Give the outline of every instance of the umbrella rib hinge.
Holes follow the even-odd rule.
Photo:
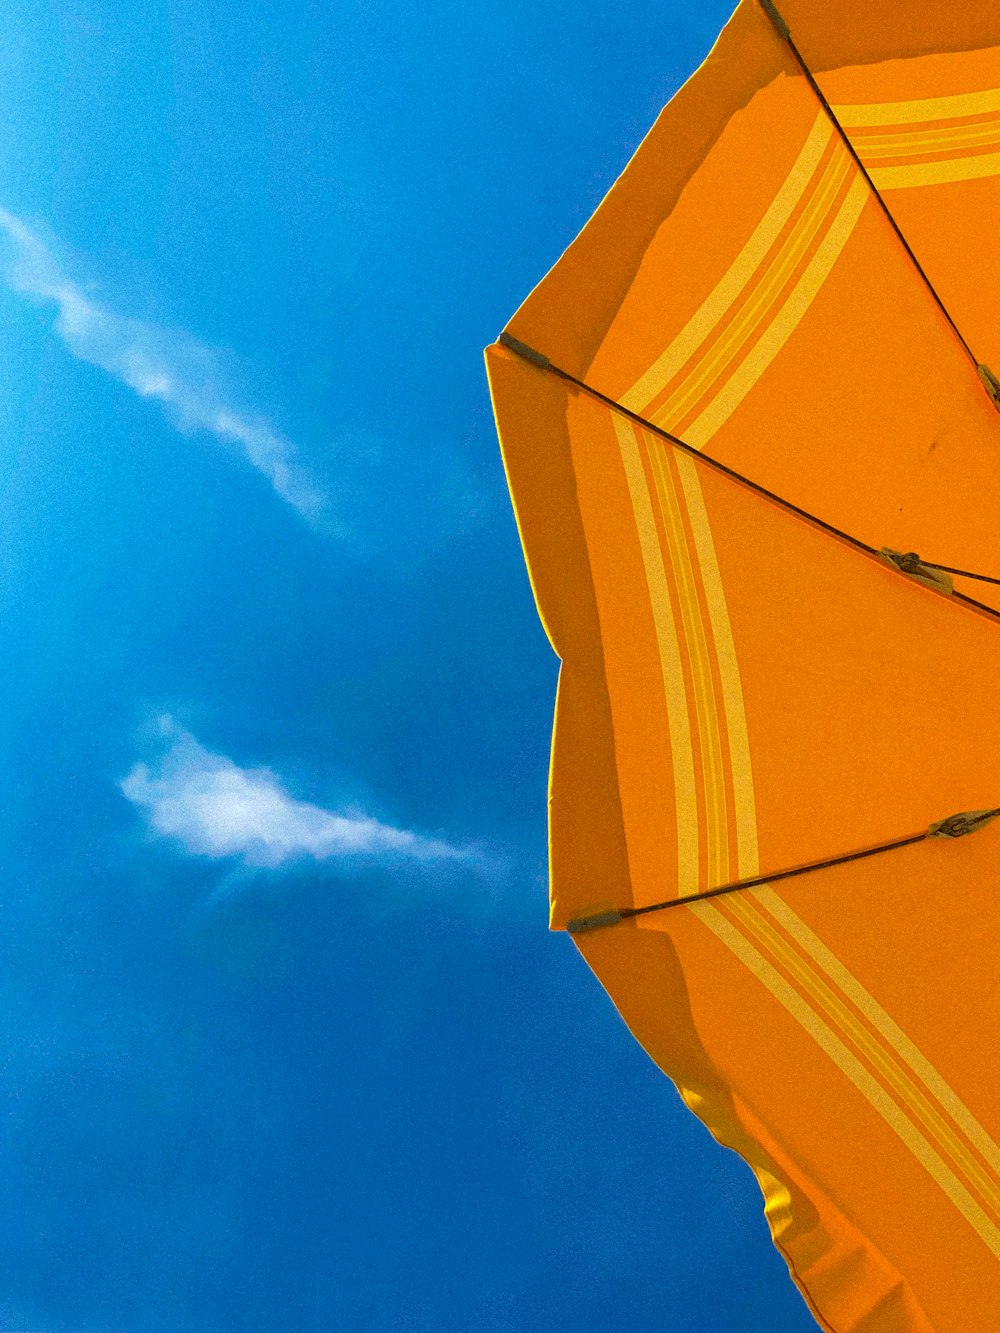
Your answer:
[[[790,30],[779,12],[771,0],[759,0],[761,6],[780,36],[785,40],[790,40],[791,36]]]
[[[569,934],[579,934],[616,924],[624,918],[625,914],[621,909],[612,906],[603,905],[599,908],[594,908],[582,915],[574,918],[567,922],[566,929]]]
[[[972,811],[956,814],[930,825],[926,837],[955,838],[960,837],[976,831],[1000,815],[1000,809]]]
[[[503,331],[498,338],[499,345],[503,346],[542,369],[553,369],[552,364],[548,357]]]
[[[977,370],[979,377],[995,407],[1000,411],[1000,380],[985,363],[977,363]]]
[[[950,595],[955,591],[951,576],[937,568],[924,564],[915,552],[901,553],[884,546],[877,554],[883,561],[902,573],[935,591]]]

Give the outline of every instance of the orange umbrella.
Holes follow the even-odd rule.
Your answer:
[[[716,1137],[749,1161],[764,1192],[771,1233],[820,1325],[837,1333],[985,1333],[1000,1326],[1000,823],[1000,703],[995,684],[1000,658],[1000,391],[990,365],[1000,370],[1000,9],[993,0],[872,0],[866,6],[835,0],[742,0],[705,64],[673,99],[583,233],[522,306],[486,357],[504,458],[538,609],[561,663],[552,760],[550,830],[552,927],[570,931],[632,1030]]]

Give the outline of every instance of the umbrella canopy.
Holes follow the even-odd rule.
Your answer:
[[[799,0],[742,0],[707,61],[668,106],[584,232],[525,302],[486,357],[504,457],[538,609],[561,663],[552,760],[550,834],[552,925],[573,935],[634,1033],[719,1140],[744,1155],[761,1183],[772,1235],[821,1326],[842,1333],[913,1333],[996,1328],[1000,1306],[1000,988],[996,962],[1000,896],[1000,746],[1000,587],[947,569],[999,577],[1000,371],[1000,250],[1000,11],[994,2]]]

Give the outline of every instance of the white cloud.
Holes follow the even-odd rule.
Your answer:
[[[267,477],[277,494],[305,516],[317,518],[326,501],[295,461],[295,447],[263,416],[239,410],[225,400],[215,354],[185,331],[122,316],[94,299],[64,273],[50,249],[16,216],[0,207],[0,231],[11,244],[4,265],[6,282],[17,292],[58,305],[55,329],[72,354],[106,371],[141,396],[158,400],[171,421],[182,431],[204,430],[221,442],[238,447],[252,465]]]
[[[167,716],[159,724],[169,748],[155,767],[137,763],[119,786],[127,799],[144,810],[149,826],[158,834],[178,840],[189,853],[216,858],[240,856],[247,865],[274,867],[305,858],[321,861],[349,858],[373,858],[422,862],[473,860],[475,852],[391,826],[357,811],[335,812],[291,797],[275,773],[266,768],[242,769],[225,756],[210,752]]]

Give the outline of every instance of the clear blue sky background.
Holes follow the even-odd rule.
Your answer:
[[[538,1332],[805,1333],[814,1326],[767,1239],[757,1187],[740,1161],[714,1144],[630,1037],[566,937],[546,933],[545,782],[556,663],[536,620],[504,485],[480,353],[594,210],[663,103],[708,50],[728,2],[462,5],[308,0],[11,0],[0,17],[0,670],[3,839],[0,1136],[0,1328],[121,1333]]]

